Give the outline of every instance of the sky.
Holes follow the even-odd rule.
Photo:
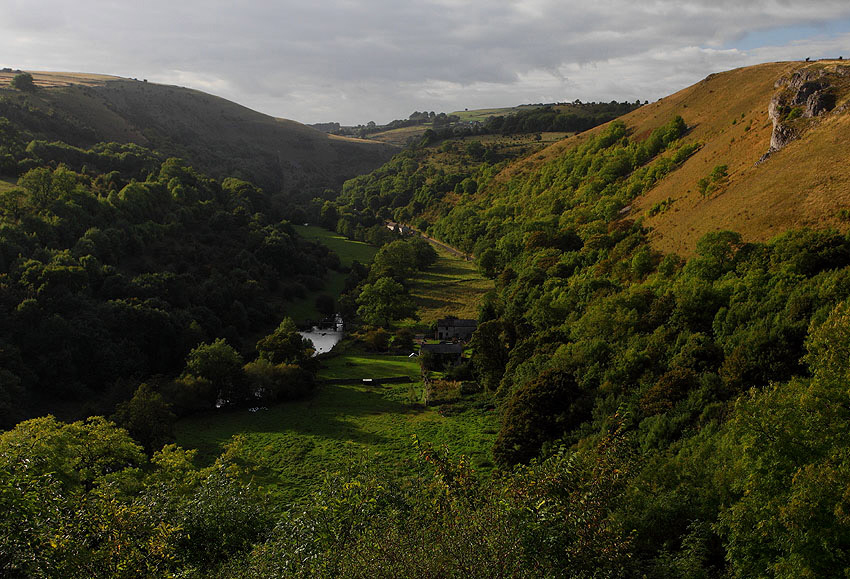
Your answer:
[[[770,61],[843,56],[850,59],[850,0],[582,0],[243,0],[236,2],[220,0],[0,0],[0,67],[110,74],[193,88],[215,94],[270,115],[310,123],[334,121],[349,125],[406,118],[414,111],[452,112],[458,110],[568,101],[655,100],[693,84],[713,72]]]

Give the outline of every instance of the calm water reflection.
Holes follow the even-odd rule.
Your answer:
[[[343,331],[336,331],[328,329],[320,329],[314,326],[311,331],[305,332],[299,332],[302,336],[312,341],[317,355],[328,352],[343,338]]]

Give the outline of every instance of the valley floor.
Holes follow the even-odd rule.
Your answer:
[[[366,458],[394,475],[414,474],[416,453],[412,441],[413,434],[424,442],[448,445],[453,454],[470,456],[474,469],[485,475],[492,469],[491,449],[497,427],[497,413],[487,401],[471,397],[455,404],[426,409],[421,403],[422,388],[417,360],[403,355],[368,353],[351,344],[342,344],[344,351],[323,361],[318,380],[326,381],[310,399],[286,403],[255,411],[245,410],[207,413],[183,419],[176,426],[177,443],[186,448],[198,448],[200,463],[209,464],[235,435],[243,435],[246,450],[259,467],[258,482],[284,501],[298,500],[319,486],[325,472],[342,471],[353,462]],[[410,384],[385,385],[333,384],[332,380],[348,378],[376,378],[408,375],[415,381]]]
[[[209,465],[235,436],[243,435],[245,448],[259,467],[256,480],[283,501],[298,501],[321,484],[324,473],[344,470],[350,464],[365,459],[394,475],[413,475],[417,467],[413,436],[424,442],[448,446],[453,454],[469,456],[476,471],[486,475],[493,467],[491,451],[498,427],[498,417],[487,395],[468,396],[455,403],[434,407],[424,407],[419,360],[409,356],[366,352],[361,345],[344,340],[323,360],[317,379],[321,385],[310,399],[283,403],[264,409],[211,412],[182,419],[176,426],[177,443],[184,448],[198,448],[198,461]],[[484,294],[492,288],[492,281],[482,278],[475,265],[437,246],[438,259],[432,266],[416,274],[411,289],[420,317],[420,322],[406,321],[420,331],[426,331],[429,323],[449,315],[465,318],[477,318],[477,307]],[[298,234],[327,245],[338,254],[343,265],[350,266],[353,260],[369,263],[377,249],[314,226],[297,226]],[[408,376],[413,382],[406,384],[379,385],[334,383],[352,379],[397,377]],[[310,317],[315,295],[290,305],[293,317]],[[344,282],[344,274],[334,273],[324,291],[338,297],[335,284]]]

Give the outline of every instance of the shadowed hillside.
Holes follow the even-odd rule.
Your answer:
[[[255,182],[270,191],[281,191],[309,198],[326,188],[338,186],[346,179],[374,169],[390,158],[395,149],[383,144],[327,135],[296,122],[267,116],[218,97],[194,90],[114,77],[60,73],[34,73],[35,91],[16,91],[8,86],[15,73],[0,73],[0,114],[35,138],[64,141],[84,148],[100,141],[131,142],[187,159],[191,164],[216,177],[235,176]]]

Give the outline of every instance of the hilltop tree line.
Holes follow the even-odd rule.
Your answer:
[[[485,121],[462,121],[458,115],[423,111],[415,111],[406,119],[397,119],[381,126],[370,120],[367,124],[347,127],[334,122],[310,125],[327,133],[365,138],[372,134],[389,130],[431,124],[426,140],[428,144],[449,138],[490,134],[509,135],[542,132],[581,132],[619,117],[642,105],[639,100],[634,103],[612,101],[608,103],[582,102],[577,100],[572,103],[565,103],[528,106],[509,114],[489,116]]]
[[[520,110],[509,115],[491,117],[483,124],[486,132],[506,135],[541,132],[581,132],[610,121],[630,112],[641,105],[639,100],[634,103],[612,101],[608,103],[586,103],[576,101],[567,105],[548,105]]]
[[[355,136],[365,139],[368,135],[390,130],[421,125],[430,123],[435,129],[460,123],[460,118],[456,115],[447,115],[446,113],[424,112],[415,111],[406,119],[396,119],[384,125],[379,125],[370,120],[366,125],[359,125],[351,127],[342,126],[338,123],[324,123],[312,126],[333,134],[345,136]]]

